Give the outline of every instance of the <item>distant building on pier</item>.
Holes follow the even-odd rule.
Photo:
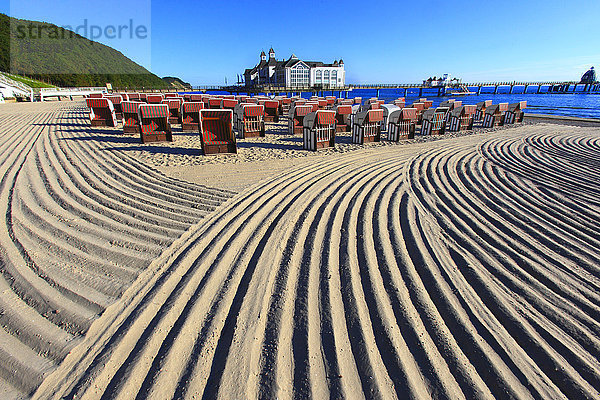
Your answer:
[[[596,75],[593,65],[582,77],[580,83],[585,84],[592,84],[597,82]]]
[[[345,87],[345,72],[343,60],[335,61],[331,64],[326,64],[322,62],[305,61],[301,60],[293,54],[288,60],[276,60],[275,55],[275,51],[271,48],[269,51],[269,59],[263,50],[260,55],[260,62],[253,68],[245,70],[244,75],[245,86],[253,86],[269,84],[285,86],[289,88],[300,87],[313,87],[328,88]]]

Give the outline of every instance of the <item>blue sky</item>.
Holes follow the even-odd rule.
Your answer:
[[[0,11],[18,18],[47,21],[60,25],[81,26],[84,20],[99,26],[118,25],[131,20],[148,28],[148,36],[142,39],[109,39],[103,36],[97,40],[114,47],[160,76],[177,76],[193,84],[218,84],[235,81],[237,75],[258,62],[260,51],[273,47],[278,59],[289,58],[292,53],[305,60],[331,62],[335,59],[344,58],[348,83],[404,83],[419,82],[431,76],[449,73],[466,81],[529,80],[577,80],[591,65],[600,66],[600,22],[600,0],[471,1],[467,0],[410,2],[401,1],[305,0],[301,2],[260,0],[214,1],[105,0],[99,9],[96,1],[0,0]]]

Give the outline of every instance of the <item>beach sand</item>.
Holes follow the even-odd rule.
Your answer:
[[[197,135],[176,133],[174,143],[145,145],[112,129],[90,128],[81,102],[3,105],[0,109],[2,195],[0,303],[0,398],[223,398],[600,398],[600,276],[600,199],[600,129],[543,123],[403,142],[355,146],[344,136],[337,148],[314,154],[300,150],[299,138],[286,135],[280,123],[266,137],[239,141],[238,156],[202,157]]]

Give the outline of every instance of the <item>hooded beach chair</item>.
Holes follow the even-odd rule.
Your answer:
[[[424,111],[422,117],[421,135],[439,135],[445,133],[446,118],[446,114],[449,112],[447,107],[439,107],[435,109],[431,108]]]
[[[182,131],[187,132],[199,132],[200,130],[199,111],[204,108],[204,103],[200,102],[184,102],[181,106],[181,110],[180,112],[182,120]]]
[[[234,111],[234,116],[238,137],[242,138],[257,137],[265,137],[264,105],[248,104],[238,104]]]
[[[164,95],[165,99],[168,98],[180,97],[179,96],[177,93],[167,93],[165,94]]]
[[[105,98],[87,98],[86,103],[90,111],[90,118],[91,126],[98,127],[117,127],[117,120],[112,102]]]
[[[167,104],[169,111],[169,124],[181,124],[181,105],[183,102],[179,98],[173,97],[163,99],[162,104]]]
[[[140,105],[145,103],[130,101],[123,101],[121,105],[123,113],[123,133],[130,134],[140,134],[139,113],[138,113]]]
[[[303,118],[303,149],[308,150],[315,151],[321,148],[334,147],[335,141],[336,112],[332,110],[318,110],[310,113]]]
[[[395,111],[400,109],[401,108],[397,106],[392,104],[384,104],[380,106],[383,111],[382,132],[387,132],[388,130],[388,118],[391,113]]]
[[[148,102],[147,99],[147,94],[145,93],[141,93],[138,95],[140,96],[139,99],[141,102],[147,103]]]
[[[504,124],[510,124],[519,123],[523,121],[524,115],[524,110],[527,105],[527,101],[519,101],[521,102],[513,103],[509,104],[507,110],[505,114],[505,119]]]
[[[336,132],[351,132],[351,119],[350,119],[352,112],[352,105],[339,105],[334,107],[336,122]]]
[[[483,127],[490,128],[504,125],[505,114],[508,109],[508,103],[499,103],[501,104],[491,105],[486,108],[485,113],[483,119]]]
[[[413,139],[415,134],[417,118],[416,113],[416,109],[412,108],[399,108],[392,111],[391,112],[388,117],[388,131],[387,136],[388,140],[397,142],[402,139]]]
[[[410,107],[416,109],[417,123],[420,124],[422,120],[422,116],[424,111],[425,111],[424,103],[420,102],[413,102],[411,106]]]
[[[103,98],[104,96],[104,94],[102,93],[92,93],[88,95],[87,98]]]
[[[202,109],[200,112],[200,125],[202,148],[205,155],[224,153],[237,153],[236,139],[233,133],[232,124],[233,113],[231,110],[215,109]]]
[[[190,97],[190,102],[203,102],[202,100],[203,96],[199,94],[192,94]]]
[[[221,109],[221,104],[222,100],[219,96],[219,98],[215,97],[213,97],[208,100],[208,108],[211,109]]]
[[[288,121],[288,130],[290,135],[299,134],[303,134],[303,121],[305,116],[314,111],[312,105],[298,105],[300,106],[295,106],[290,109]]]
[[[123,113],[121,105],[123,99],[121,95],[117,95],[113,94],[112,95],[108,95],[103,98],[105,98],[112,102],[115,113],[117,120],[118,121],[122,121],[123,117]]]
[[[146,102],[149,104],[161,104],[164,99],[164,96],[161,94],[147,94],[146,97]]]
[[[127,94],[128,98],[128,101],[135,101],[139,102],[141,98],[140,97],[140,93],[129,93]]]
[[[393,104],[401,108],[404,108],[405,106],[405,98],[403,97],[401,98],[399,98],[393,101]]]
[[[354,104],[358,104],[358,105],[362,104],[362,97],[355,97],[353,98]]]
[[[279,122],[279,101],[275,100],[269,100],[264,102],[264,121],[267,122]]]
[[[467,105],[463,106],[455,107],[450,113],[450,117],[449,121],[448,130],[452,132],[456,132],[462,130],[471,130],[473,127],[473,120],[474,114],[476,107],[475,105]]]
[[[492,105],[492,100],[485,100],[487,101],[478,102],[476,105],[476,110],[474,116],[474,121],[482,121],[485,113],[486,108]]]
[[[352,143],[357,144],[363,144],[369,142],[379,142],[381,139],[381,127],[383,120],[383,109],[369,109],[357,113],[354,119],[352,130]]]
[[[221,99],[221,109],[225,109],[232,110],[232,112],[237,105],[238,105],[238,101],[234,98],[225,98]]]
[[[169,117],[169,112],[168,105],[164,104],[143,104],[139,106],[138,115],[140,123],[140,138],[143,144],[144,143],[166,141],[172,142],[173,140],[171,127],[168,121]]]
[[[283,97],[285,98],[279,99],[279,115],[281,116],[285,116],[289,115],[289,111],[291,107],[292,103],[292,99],[287,97]]]

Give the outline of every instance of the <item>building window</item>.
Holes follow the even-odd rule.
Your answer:
[[[335,70],[331,72],[331,84],[334,85],[336,84],[338,80],[337,79],[337,70]]]
[[[329,84],[330,72],[329,70],[325,70],[324,72],[323,79],[323,83],[327,85]]]
[[[318,84],[322,84],[322,72],[321,70],[317,70],[315,76],[315,83]]]
[[[291,86],[304,87],[309,86],[309,69],[302,65],[298,65],[298,66],[291,69],[291,83],[290,81]]]

